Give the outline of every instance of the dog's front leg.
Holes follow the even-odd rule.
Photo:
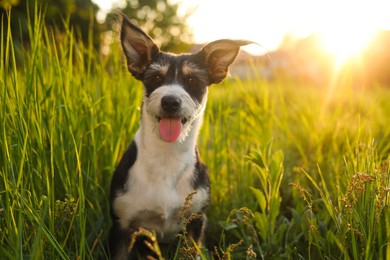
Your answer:
[[[158,259],[159,257],[156,253],[149,248],[146,244],[151,244],[152,242],[150,237],[143,234],[139,234],[139,229],[132,229],[124,230],[120,228],[118,224],[114,224],[110,231],[109,247],[110,255],[110,259],[118,260],[133,259]]]
[[[109,238],[109,249],[110,259],[120,260],[121,259],[128,259],[129,257],[129,247],[130,243],[131,231],[121,229],[118,223],[114,223],[110,231]]]
[[[198,246],[203,236],[204,229],[206,218],[205,214],[201,214],[201,215],[195,217],[191,219],[190,220],[188,224],[186,226],[187,235],[187,239],[190,241],[193,240]]]

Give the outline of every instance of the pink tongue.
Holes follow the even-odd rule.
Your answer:
[[[169,142],[174,142],[179,138],[182,128],[182,126],[180,118],[162,118],[159,122],[159,132],[164,141]]]

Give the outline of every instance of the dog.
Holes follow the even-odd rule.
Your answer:
[[[210,202],[210,185],[207,167],[201,161],[196,143],[206,105],[209,85],[221,82],[226,76],[229,67],[236,57],[241,47],[252,42],[240,40],[220,40],[209,43],[195,54],[173,54],[161,51],[150,37],[141,29],[134,24],[124,14],[118,14],[121,21],[120,34],[121,45],[126,59],[128,71],[138,80],[142,81],[144,88],[139,128],[133,140],[125,152],[113,175],[110,188],[110,206],[112,225],[108,240],[110,257],[114,259],[127,259],[132,255],[130,251],[130,242],[132,234],[142,228],[154,231],[160,244],[171,243],[182,230],[186,229],[186,235],[196,243],[200,242],[205,226],[206,218],[205,211]],[[180,213],[186,200],[191,195],[191,204],[187,210],[187,216],[193,213],[198,216],[184,226]],[[142,247],[142,240],[137,247]]]

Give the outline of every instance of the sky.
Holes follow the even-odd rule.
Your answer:
[[[252,40],[262,46],[253,45],[246,49],[255,54],[260,54],[277,48],[286,34],[300,37],[304,37],[314,33],[320,33],[325,47],[332,51],[346,54],[350,52],[358,51],[377,30],[390,30],[390,2],[385,0],[275,0],[180,0],[170,0],[181,3],[182,12],[193,7],[195,11],[190,17],[188,21],[194,32],[194,38],[197,43],[204,43],[223,38]],[[109,9],[112,1],[124,1],[122,0],[92,0],[104,8]]]

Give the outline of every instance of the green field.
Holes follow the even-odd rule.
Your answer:
[[[212,194],[208,215],[208,225],[204,245],[209,249],[202,251],[203,258],[211,259],[390,259],[390,89],[383,86],[356,88],[347,73],[335,75],[328,87],[320,87],[281,78],[276,81],[230,79],[219,85],[211,86],[204,122],[198,143],[202,158],[209,168]],[[142,85],[131,77],[125,68],[119,47],[115,42],[108,57],[100,57],[93,48],[75,40],[72,31],[63,36],[61,42],[55,41],[56,33],[45,29],[38,17],[30,26],[31,48],[15,47],[11,33],[4,34],[7,22],[2,22],[0,85],[0,259],[92,259],[105,257],[105,241],[110,225],[108,198],[110,181],[114,169],[138,127],[139,111],[142,95]],[[178,259],[188,257],[185,245],[173,256]]]

